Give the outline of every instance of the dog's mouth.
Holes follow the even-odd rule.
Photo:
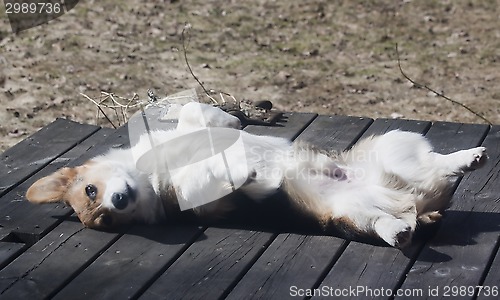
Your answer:
[[[107,230],[111,229],[118,228],[122,225],[127,224],[131,219],[129,215],[121,214],[116,213],[108,210],[101,210],[92,214],[83,214],[77,215],[85,227],[93,229],[102,230]]]
[[[103,228],[109,228],[113,226],[113,216],[109,213],[101,213],[94,221],[94,222],[98,227]]]
[[[104,230],[117,229],[130,223],[133,219],[132,214],[121,214],[111,211],[106,210],[98,213],[96,217],[86,226],[90,228]]]
[[[77,213],[78,217],[84,226],[88,228],[96,229],[100,229],[109,228],[115,225],[113,214],[112,212],[105,208],[97,207],[93,209],[88,209]]]

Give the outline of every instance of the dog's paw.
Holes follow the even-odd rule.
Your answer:
[[[410,244],[412,240],[413,232],[410,226],[407,226],[401,231],[396,234],[394,240],[394,245],[391,246],[393,246],[400,249],[404,248]]]
[[[409,224],[400,219],[388,218],[382,218],[377,221],[375,225],[375,230],[378,235],[381,238],[390,245],[397,248],[403,248],[410,244],[413,234],[413,230]]]
[[[466,169],[469,170],[475,170],[482,167],[486,162],[488,158],[485,147],[477,147],[467,150],[467,153],[466,151],[468,157],[467,160]]]
[[[438,211],[430,211],[432,212],[427,212],[421,215],[419,215],[417,219],[420,224],[425,225],[436,223],[442,219],[442,214]]]

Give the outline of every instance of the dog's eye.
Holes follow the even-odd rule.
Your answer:
[[[97,195],[97,187],[91,184],[88,184],[85,188],[86,195],[92,200],[96,200],[95,199]]]

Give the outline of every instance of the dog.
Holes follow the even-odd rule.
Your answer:
[[[444,155],[434,152],[430,143],[421,134],[397,130],[364,139],[345,152],[334,154],[321,151],[300,142],[293,143],[283,138],[253,135],[241,130],[239,119],[210,105],[193,102],[185,105],[180,112],[177,126],[174,130],[144,132],[135,145],[127,149],[111,149],[106,154],[95,157],[84,164],[73,168],[65,167],[52,174],[37,181],[27,190],[26,197],[32,203],[64,202],[72,207],[83,224],[88,228],[103,229],[134,222],[159,223],[179,215],[183,206],[200,218],[219,218],[231,213],[238,203],[232,195],[242,192],[256,202],[273,201],[272,195],[279,190],[284,192],[293,206],[298,210],[313,217],[323,226],[335,226],[354,234],[378,237],[391,246],[402,248],[409,244],[418,225],[437,222],[451,202],[452,178],[483,166],[487,159],[485,147],[477,147]],[[214,142],[225,145],[212,156],[206,153],[207,146],[200,134],[209,130],[221,130]],[[243,147],[228,146],[236,140]]]

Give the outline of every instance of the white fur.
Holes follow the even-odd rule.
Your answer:
[[[440,217],[440,212],[449,205],[449,178],[480,166],[486,158],[485,148],[480,147],[444,155],[435,153],[427,140],[419,134],[395,130],[380,136],[368,138],[360,142],[350,151],[335,155],[323,153],[292,143],[282,138],[253,135],[243,131],[239,132],[245,151],[241,151],[236,147],[228,148],[225,153],[233,182],[244,182],[240,189],[258,202],[267,198],[281,188],[288,192],[298,208],[317,217],[321,222],[341,222],[355,233],[374,234],[393,246],[401,247],[409,242],[418,222],[433,222]],[[195,139],[189,147],[176,151],[175,147],[157,154],[146,174],[136,170],[135,160],[150,149],[150,140],[157,146],[205,126],[228,127],[239,130],[240,123],[234,117],[208,105],[192,103],[185,106],[181,112],[178,129],[169,131],[155,131],[141,137],[138,143],[130,149],[113,150],[92,160],[94,165],[105,164],[114,171],[110,173],[103,200],[103,205],[116,212],[130,215],[137,221],[153,223],[166,219],[174,198],[165,199],[164,193],[176,182],[174,186],[177,196],[187,199],[197,196],[232,191],[227,179],[227,169],[220,159],[212,158],[189,164],[204,145],[198,145]],[[127,184],[137,191],[137,199],[122,210],[115,209],[109,198],[114,193],[123,192]],[[215,201],[197,210],[200,215],[217,215],[225,212],[223,202]],[[187,166],[176,172],[167,169],[171,161]],[[171,177],[165,175],[168,171]]]

